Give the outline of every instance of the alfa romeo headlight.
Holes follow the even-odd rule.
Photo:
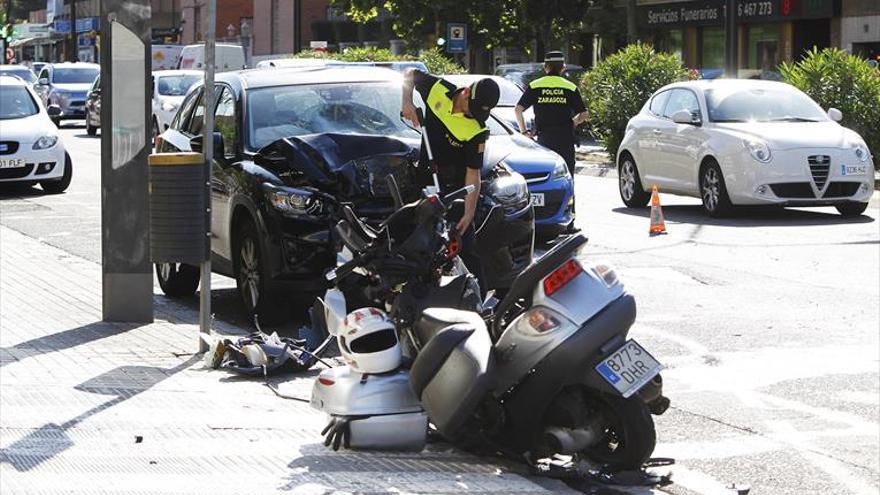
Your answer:
[[[54,135],[48,135],[39,138],[33,145],[32,148],[34,150],[42,150],[47,149],[52,147],[56,144],[58,140],[58,136]]]
[[[867,161],[869,156],[869,152],[867,146],[863,143],[857,143],[853,145],[853,151],[856,157],[859,161],[863,162]]]
[[[770,150],[766,142],[755,139],[753,140],[743,140],[743,146],[748,149],[751,156],[757,161],[764,163],[769,162],[772,158]]]
[[[569,172],[568,167],[564,159],[558,158],[555,164],[553,172],[553,178],[560,178],[569,176]]]

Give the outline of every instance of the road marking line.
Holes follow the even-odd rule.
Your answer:
[[[872,487],[860,482],[844,464],[837,460],[827,456],[817,453],[815,448],[807,442],[799,432],[788,421],[766,421],[768,428],[776,434],[786,438],[790,443],[795,445],[798,453],[813,465],[827,474],[833,479],[857,495],[877,495],[876,487]]]

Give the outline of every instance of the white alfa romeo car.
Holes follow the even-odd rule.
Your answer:
[[[61,114],[61,108],[51,104],[48,111],[27,83],[16,77],[0,76],[0,183],[15,182],[25,184],[39,183],[47,193],[60,193],[66,190],[72,179],[72,164],[69,156],[66,152],[57,128],[50,119]]]
[[[804,93],[785,83],[753,80],[708,80],[670,84],[658,90],[629,122],[617,157],[620,196],[628,207],[644,207],[649,200],[651,187],[655,184],[663,192],[700,197],[707,213],[712,216],[724,216],[736,205],[815,206],[834,205],[842,215],[860,215],[866,208],[873,191],[874,169],[872,157],[864,141],[857,133],[838,124],[843,115],[834,107],[825,111]]]

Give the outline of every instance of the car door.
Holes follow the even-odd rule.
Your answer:
[[[40,98],[42,99],[44,106],[48,107],[48,103],[49,83],[51,80],[50,70],[47,66],[41,70],[41,71],[35,88]]]
[[[100,126],[100,100],[101,96],[100,91],[100,76],[98,76],[89,90],[85,104],[87,114],[86,118],[87,120],[87,124],[91,123],[96,126]]]
[[[676,88],[671,92],[664,111],[664,116],[669,125],[663,129],[660,135],[664,173],[670,178],[666,188],[680,192],[688,192],[692,193],[696,190],[697,164],[699,149],[704,140],[704,134],[701,125],[691,124],[677,124],[672,121],[672,115],[681,110],[686,110],[696,119],[702,122],[702,113],[696,92],[686,88]]]
[[[664,163],[664,150],[661,136],[671,126],[671,122],[664,116],[664,110],[672,90],[666,90],[657,93],[652,97],[646,112],[642,113],[634,124],[639,153],[637,164],[641,176],[645,185],[649,186],[656,184],[661,187],[665,187],[669,184]]]
[[[237,173],[241,170],[238,164],[240,144],[237,120],[237,113],[235,95],[231,88],[224,85],[218,85],[215,93],[219,94],[215,111],[215,132],[219,132],[223,136],[224,148],[222,154],[215,152],[212,168],[211,187],[211,198],[212,218],[211,227],[214,253],[227,261],[231,261],[231,249],[229,235],[230,216],[232,195],[236,189]]]

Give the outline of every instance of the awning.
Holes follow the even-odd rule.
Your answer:
[[[28,38],[16,39],[10,42],[9,45],[11,47],[16,47],[24,45],[33,40],[38,39],[39,38],[32,37]]]

